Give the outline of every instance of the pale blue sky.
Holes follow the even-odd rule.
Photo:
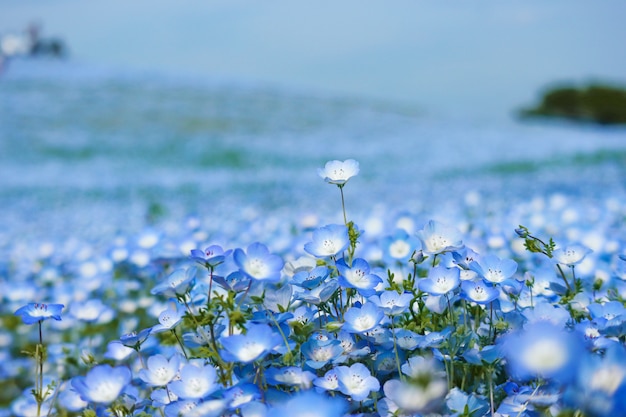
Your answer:
[[[538,0],[453,2],[447,1],[398,1],[390,2],[354,0],[305,2],[288,0],[258,2],[231,0],[204,1],[126,0],[89,1],[75,0],[0,0],[0,31],[19,30],[31,20],[42,21],[45,34],[62,36],[70,46],[73,60],[96,65],[207,75],[214,78],[269,83],[313,91],[373,97],[417,103],[433,113],[466,114],[476,118],[508,115],[513,108],[530,102],[536,97],[540,87],[553,80],[583,81],[593,77],[626,83],[626,56],[623,52],[623,41],[626,37],[626,2],[615,0],[591,2],[581,0],[549,1]]]

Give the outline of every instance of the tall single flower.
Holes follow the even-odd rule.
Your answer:
[[[61,318],[61,312],[65,305],[59,304],[30,303],[19,308],[14,314],[21,317],[24,323],[29,325],[52,318],[60,322]]]
[[[235,249],[234,254],[234,259],[241,272],[250,278],[259,281],[275,283],[281,280],[281,273],[284,263],[280,256],[270,253],[269,249],[263,244],[257,242],[248,246],[246,252],[239,248]]]
[[[312,241],[305,244],[304,249],[307,253],[319,258],[324,258],[332,256],[336,256],[348,248],[350,242],[348,229],[345,225],[331,224],[314,230],[313,232]]]
[[[331,184],[336,184],[342,187],[351,178],[359,173],[359,163],[352,159],[347,159],[349,160],[341,161],[337,160],[329,161],[325,164],[324,168],[319,168],[318,171],[319,176],[327,182]]]

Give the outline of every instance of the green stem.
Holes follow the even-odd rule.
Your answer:
[[[174,328],[170,330],[171,331],[175,337],[178,343],[181,348],[183,354],[187,360],[189,359],[183,344],[179,337]]]
[[[403,382],[405,379],[403,373],[402,375],[401,367],[398,350],[397,344],[397,340],[395,332],[394,324],[394,320],[393,316],[390,316],[392,333],[394,345],[394,349],[396,362],[399,375],[399,377]]]
[[[342,206],[344,221],[344,222],[347,227],[347,218],[346,214],[344,197],[343,188],[344,185],[342,184],[343,185],[338,185],[339,189],[340,189]]]
[[[567,279],[563,270],[559,264],[557,264],[557,267],[563,280],[565,283],[569,293],[570,291],[571,293],[571,287],[567,280]]]

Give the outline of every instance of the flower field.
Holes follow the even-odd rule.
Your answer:
[[[112,238],[104,251],[68,242],[45,243],[24,252],[12,252],[0,265],[4,305],[0,335],[1,415],[32,416],[54,415],[65,416],[361,416],[617,416],[626,414],[626,202],[618,195],[589,201],[555,193],[485,213],[477,196],[471,194],[446,218],[429,219],[403,209],[364,213],[353,205],[351,187],[359,188],[361,165],[352,159],[328,162],[309,178],[328,183],[323,205],[336,208],[330,217],[305,215],[289,226],[269,216],[252,218],[217,241],[197,217],[180,218],[180,224]]]

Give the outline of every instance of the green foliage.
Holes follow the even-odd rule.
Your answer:
[[[570,85],[566,85],[548,89],[544,94],[539,105],[533,108],[525,109],[520,112],[520,117],[556,117],[581,122],[589,122],[603,125],[626,124],[626,89],[604,84],[591,84],[586,86],[578,87]]]

